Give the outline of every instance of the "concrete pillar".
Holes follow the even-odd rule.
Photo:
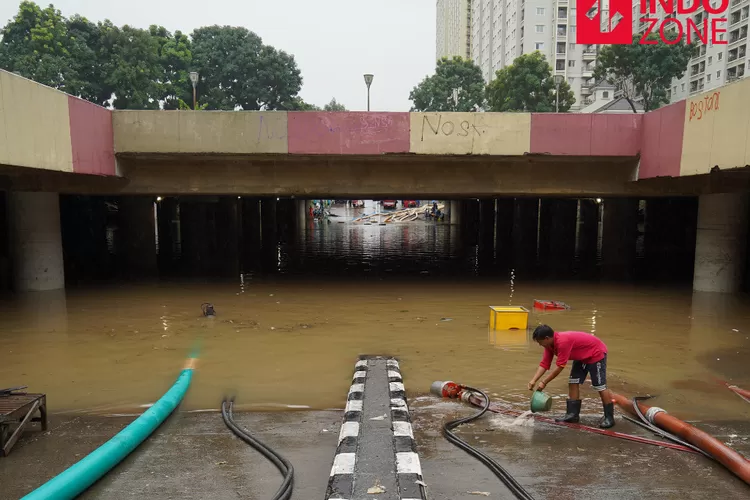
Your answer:
[[[635,264],[638,215],[638,200],[630,198],[611,198],[603,200],[602,255],[602,272],[605,277],[616,279],[632,279]]]
[[[297,199],[295,201],[296,207],[295,211],[296,211],[297,226],[299,230],[300,229],[305,227],[308,215],[307,206],[307,200]]]
[[[516,198],[514,205],[513,232],[513,243],[514,267],[525,269],[533,268],[536,264],[537,260],[537,255],[539,212],[539,198]]]
[[[178,216],[178,206],[177,199],[172,197],[166,197],[157,203],[158,241],[158,257],[159,269],[163,271],[170,271],[174,264],[175,255],[175,244],[178,240],[179,236],[177,228]]]
[[[9,227],[14,288],[18,291],[39,291],[63,289],[65,285],[59,205],[59,197],[58,193],[34,192],[9,192],[8,197]]]
[[[449,216],[449,220],[450,224],[454,224],[457,225],[461,224],[461,204],[459,200],[450,200]]]
[[[129,275],[136,277],[152,276],[157,274],[157,263],[155,229],[154,199],[149,196],[127,196],[121,198],[118,208],[118,225],[121,235],[120,241],[126,268]]]
[[[599,223],[599,213],[600,205],[595,199],[580,199],[578,209],[578,221],[576,249],[576,255],[582,266],[585,267],[596,264],[598,245]]]
[[[747,239],[749,198],[747,194],[713,194],[700,196],[699,203],[693,285],[694,291],[733,293],[740,290],[744,270]]]
[[[548,271],[553,274],[560,274],[565,275],[569,274],[573,267],[575,251],[577,208],[577,199],[542,199],[540,218],[540,260],[546,264]]]

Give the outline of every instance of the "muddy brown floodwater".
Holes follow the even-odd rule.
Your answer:
[[[449,379],[485,388],[502,399],[520,403],[529,397],[525,387],[541,356],[541,348],[529,341],[528,332],[488,332],[489,305],[531,305],[533,298],[564,300],[574,308],[570,311],[530,315],[531,325],[546,322],[558,330],[577,329],[595,333],[608,344],[610,387],[627,395],[660,394],[659,405],[685,418],[741,419],[750,417],[750,406],[721,385],[725,380],[750,390],[750,331],[748,302],[744,298],[632,286],[508,282],[389,281],[317,283],[297,281],[265,282],[256,280],[242,285],[182,283],[100,287],[93,291],[54,292],[28,295],[14,302],[4,301],[0,318],[0,386],[28,385],[31,391],[47,392],[51,411],[108,414],[139,412],[139,407],[154,402],[171,385],[192,347],[200,345],[199,367],[183,407],[191,410],[216,409],[225,394],[234,394],[243,409],[310,407],[316,409],[343,407],[355,359],[359,354],[388,354],[400,358],[407,388],[411,396],[427,393],[432,381]],[[219,315],[212,319],[201,317],[200,304],[207,301],[213,302]],[[565,373],[549,386],[549,392],[562,396],[566,391]],[[583,393],[592,399],[596,396],[589,387]],[[595,398],[586,403],[596,408]]]

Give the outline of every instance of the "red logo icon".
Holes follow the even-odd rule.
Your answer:
[[[607,3],[602,0],[576,0],[576,6],[577,10],[576,19],[577,24],[576,43],[581,44],[631,44],[633,35],[633,5],[632,0],[609,0],[607,9]]]

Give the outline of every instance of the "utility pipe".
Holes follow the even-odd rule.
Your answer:
[[[668,414],[663,409],[636,402],[642,412],[651,423],[668,432],[701,449],[745,482],[750,485],[750,462],[739,453],[728,447],[712,436]],[[633,406],[634,402],[616,393],[612,393],[614,402],[623,410],[638,418]]]
[[[37,489],[22,498],[22,500],[63,500],[74,499],[102,477],[120,462],[149,436],[174,410],[181,401],[189,388],[196,359],[189,358],[175,383],[155,404],[129,425],[108,441],[78,462]]]

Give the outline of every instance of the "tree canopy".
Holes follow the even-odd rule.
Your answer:
[[[486,94],[490,111],[505,112],[521,111],[526,112],[556,112],[556,87],[552,74],[552,69],[542,53],[536,51],[529,54],[525,54],[515,59],[513,64],[497,71],[496,77],[487,87]],[[563,80],[559,88],[559,112],[567,112],[576,101],[568,83]]]
[[[179,31],[172,33],[163,27],[154,25],[145,30],[128,26],[117,27],[107,20],[95,24],[77,14],[67,19],[51,5],[43,9],[33,2],[23,1],[16,16],[0,32],[0,67],[36,81],[101,105],[109,104],[118,109],[179,109],[192,100],[192,84],[188,76],[191,71],[199,72],[198,95],[205,109],[238,109],[253,110],[296,109],[303,101],[297,96],[303,81],[293,56],[264,44],[258,35],[240,27],[214,26],[198,28],[189,36]]]
[[[635,112],[634,100],[641,97],[645,112],[656,109],[668,102],[668,91],[673,79],[683,77],[690,59],[697,54],[698,46],[689,45],[682,40],[674,44],[667,44],[660,41],[658,34],[652,34],[646,39],[657,43],[651,44],[641,44],[639,35],[635,35],[631,45],[606,45],[600,50],[594,75],[597,80],[606,80],[621,90]]]
[[[451,59],[443,58],[437,62],[435,74],[427,77],[411,91],[409,98],[413,103],[412,111],[433,112],[443,112],[456,111],[467,112],[481,110],[484,104],[484,89],[485,85],[480,68],[471,61],[456,56]],[[457,90],[457,101],[455,97],[454,90]]]
[[[333,112],[339,111],[337,112],[347,111],[346,107],[342,104],[338,102],[335,98],[332,98],[332,99],[329,103],[324,106],[324,111]]]

